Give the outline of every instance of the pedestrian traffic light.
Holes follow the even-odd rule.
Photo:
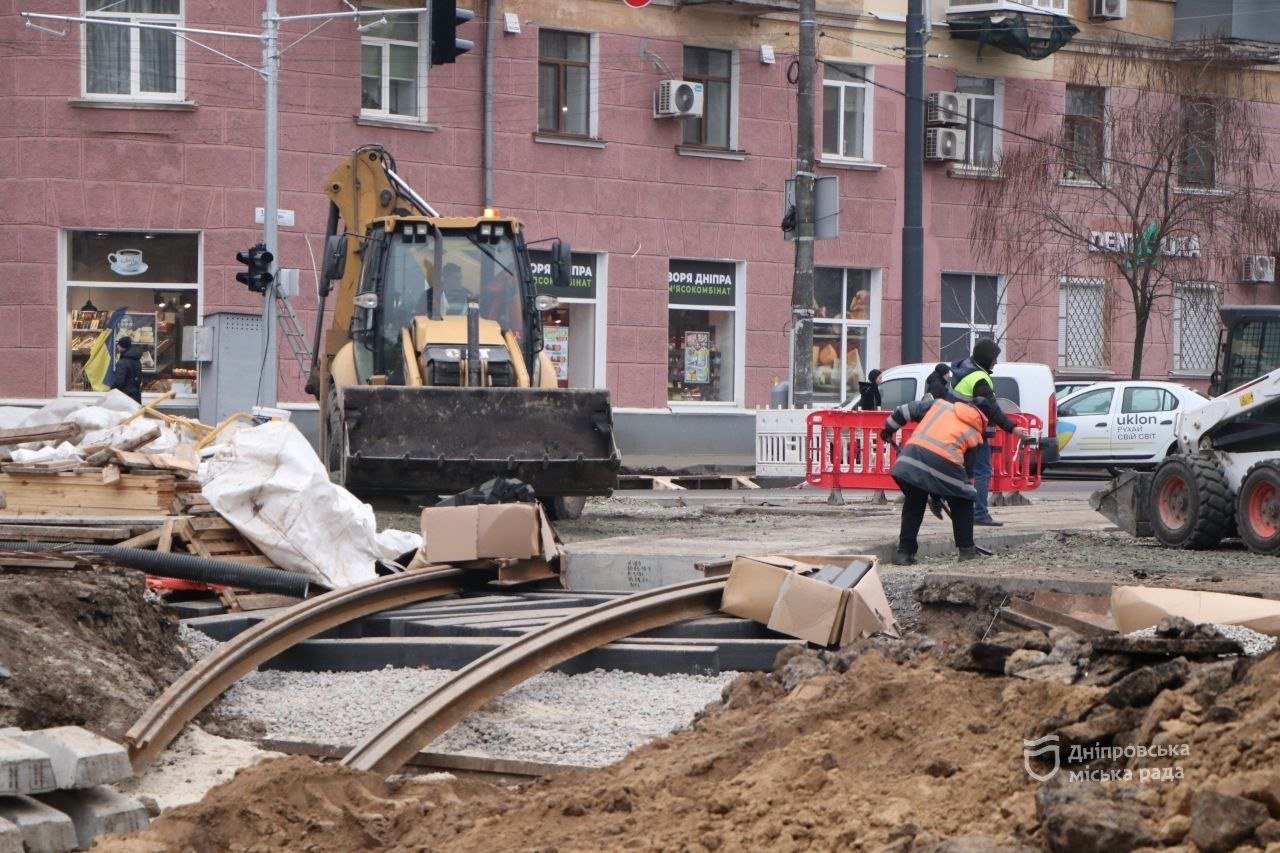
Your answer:
[[[274,281],[274,277],[270,270],[274,257],[263,243],[258,243],[246,251],[237,252],[236,257],[237,261],[246,265],[248,271],[236,273],[237,281],[247,286],[250,291],[261,293],[266,293]]]
[[[475,16],[473,11],[457,7],[457,0],[432,0],[430,16],[430,61],[432,66],[456,62],[456,57],[473,49],[475,42],[457,37],[456,33],[458,26],[471,20]]]

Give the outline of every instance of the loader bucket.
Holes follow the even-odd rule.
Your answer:
[[[608,391],[569,389],[415,387],[409,386],[344,386],[341,396],[345,426],[343,483],[360,494],[455,493],[494,477],[515,477],[531,485],[539,496],[608,495],[616,485],[620,458],[613,435],[611,410]]]
[[[1090,506],[1102,514],[1124,531],[1137,538],[1151,537],[1154,533],[1147,513],[1148,497],[1153,475],[1149,472],[1124,471],[1112,480],[1108,486],[1092,494],[1089,499]]]

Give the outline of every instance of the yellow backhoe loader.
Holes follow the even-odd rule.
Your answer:
[[[494,477],[514,477],[529,483],[557,518],[577,517],[588,495],[608,495],[616,485],[620,458],[613,435],[612,413],[607,390],[558,388],[554,366],[543,349],[541,311],[554,307],[554,298],[537,295],[521,222],[490,209],[475,217],[442,216],[397,175],[391,154],[376,145],[358,148],[330,177],[325,190],[331,201],[316,330],[315,360],[307,388],[322,404],[322,454],[345,486],[360,494],[452,494]],[[570,266],[570,247],[557,239],[552,248],[552,278],[566,285]],[[323,335],[324,302],[336,282],[336,303],[328,335]]]

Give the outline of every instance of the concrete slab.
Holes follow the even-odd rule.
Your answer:
[[[18,826],[24,849],[29,853],[62,853],[76,848],[78,844],[76,830],[71,818],[61,811],[31,797],[17,796],[13,797],[0,797],[0,818]]]
[[[57,786],[53,767],[50,757],[42,751],[26,743],[11,737],[0,737],[0,796],[36,793],[54,790]]]
[[[14,738],[46,753],[52,762],[55,779],[59,789],[79,789],[114,783],[132,777],[133,773],[126,749],[121,745],[77,726],[66,726],[26,732]]]
[[[94,838],[104,834],[133,832],[145,828],[149,821],[145,808],[136,800],[107,787],[97,787],[74,791],[61,791],[40,795],[39,799],[45,804],[63,812],[74,826],[78,846],[87,850],[92,846]]]
[[[23,844],[21,832],[17,825],[0,817],[0,853],[23,853]]]

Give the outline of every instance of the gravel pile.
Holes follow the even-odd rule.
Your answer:
[[[1248,656],[1259,656],[1269,652],[1276,646],[1276,638],[1242,626],[1218,624],[1214,623],[1212,627],[1225,638],[1237,641],[1244,650],[1244,654]],[[1157,637],[1157,626],[1147,628],[1132,632],[1128,636],[1143,638]]]
[[[574,676],[551,672],[539,675],[474,713],[431,745],[433,751],[585,766],[601,766],[615,762],[640,745],[688,725],[696,713],[720,697],[724,687],[738,675],[731,672],[708,676],[681,675],[653,676],[598,670]],[[354,745],[452,673],[446,670],[390,669],[359,673],[256,671],[231,688],[216,707],[220,714],[243,716],[263,723],[269,737],[312,741],[345,746]],[[183,626],[181,637],[195,657],[204,657],[220,645],[197,630]]]

